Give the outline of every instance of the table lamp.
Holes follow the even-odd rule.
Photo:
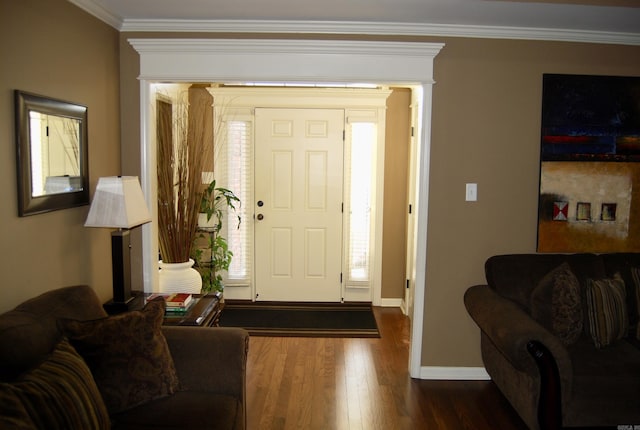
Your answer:
[[[151,218],[137,177],[127,176],[101,177],[99,179],[85,224],[86,227],[118,228],[111,233],[112,255],[113,292],[113,300],[109,305],[116,311],[126,311],[134,298],[131,293],[130,229],[151,221]]]

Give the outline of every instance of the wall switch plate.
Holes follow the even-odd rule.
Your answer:
[[[467,183],[466,186],[466,191],[465,200],[468,201],[477,201],[477,184],[475,183]]]

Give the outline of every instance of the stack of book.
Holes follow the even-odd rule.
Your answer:
[[[192,294],[186,293],[175,293],[169,294],[157,293],[153,293],[147,298],[147,302],[152,300],[158,297],[164,297],[166,304],[166,308],[165,312],[168,314],[174,314],[185,313],[194,302]]]

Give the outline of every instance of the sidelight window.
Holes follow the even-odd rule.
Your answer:
[[[375,123],[369,122],[358,122],[349,124],[346,154],[345,197],[346,257],[346,273],[345,286],[350,287],[369,287],[371,276],[372,208],[373,189],[374,157],[377,139],[377,127]]]
[[[237,207],[235,213],[231,210],[225,217],[222,234],[227,240],[230,250],[234,253],[228,272],[222,274],[225,279],[225,285],[251,285],[252,266],[253,232],[250,209],[253,200],[251,187],[253,174],[251,145],[253,132],[252,121],[248,120],[230,120],[220,123],[224,130],[220,145],[216,145],[216,177],[218,185],[230,189],[241,200],[241,205]]]

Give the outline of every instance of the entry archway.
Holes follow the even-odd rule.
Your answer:
[[[420,377],[425,288],[428,202],[428,192],[433,74],[433,60],[445,44],[438,43],[359,41],[276,40],[258,39],[130,39],[129,42],[140,55],[141,160],[141,183],[149,202],[155,201],[156,189],[155,152],[150,107],[150,86],[155,82],[192,82],[259,81],[309,83],[343,83],[366,82],[410,86],[418,93],[419,117],[418,132],[420,137],[416,165],[417,225],[415,237],[415,286],[409,366],[411,377]],[[152,291],[157,284],[157,223],[143,225],[143,274],[145,291]]]

